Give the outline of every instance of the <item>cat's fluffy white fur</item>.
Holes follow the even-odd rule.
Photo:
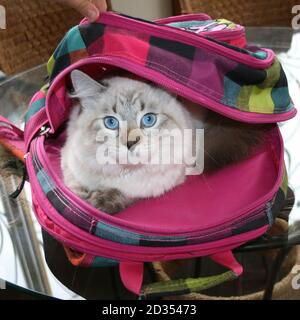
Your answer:
[[[127,198],[132,200],[159,196],[185,181],[186,169],[185,164],[137,164],[101,164],[98,160],[102,157],[101,152],[106,148],[113,153],[117,151],[124,155],[131,151],[126,144],[127,137],[133,129],[138,132],[140,140],[135,146],[135,151],[142,155],[149,147],[149,136],[152,129],[193,129],[195,125],[190,114],[174,96],[159,88],[148,83],[123,77],[112,77],[104,79],[100,84],[79,70],[74,70],[71,74],[74,91],[72,95],[77,101],[72,108],[67,128],[67,138],[61,153],[61,164],[65,184],[76,193],[80,195],[83,189],[90,191],[117,189]],[[141,117],[148,113],[153,113],[157,115],[157,122],[153,128],[140,128]],[[111,130],[106,128],[103,119],[107,116],[115,116],[120,123],[120,130]],[[104,142],[97,139],[99,132],[105,133],[108,138]],[[192,144],[184,143],[185,152],[191,152]],[[121,143],[116,151],[116,138],[120,138]],[[127,121],[127,130],[122,130],[123,121]],[[157,148],[152,143],[151,147]],[[197,127],[201,126],[198,121]]]

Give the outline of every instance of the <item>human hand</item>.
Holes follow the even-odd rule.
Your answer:
[[[99,16],[100,13],[107,10],[107,5],[106,0],[55,0],[58,2],[68,5],[72,7],[79,12],[84,16],[87,17],[90,22],[94,22]]]

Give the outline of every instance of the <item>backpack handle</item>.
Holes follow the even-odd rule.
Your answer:
[[[23,137],[23,131],[16,126],[10,121],[4,117],[0,115],[0,126],[1,130],[6,131],[4,130],[8,129],[15,133],[17,136],[22,137]]]
[[[221,274],[212,276],[204,277],[175,280],[171,280],[153,283],[142,286],[143,276],[143,263],[139,262],[120,262],[120,276],[125,287],[130,291],[140,296],[140,299],[155,298],[160,298],[166,296],[172,296],[198,292],[210,288],[214,287],[222,283],[235,279],[242,274],[243,270],[242,266],[237,261],[231,251],[227,251],[215,254],[210,256],[213,261],[230,269],[230,270]]]

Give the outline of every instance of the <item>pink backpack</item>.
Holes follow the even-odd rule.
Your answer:
[[[1,143],[25,162],[32,191],[32,198],[35,214],[43,229],[64,245],[66,253],[73,264],[83,266],[105,266],[119,264],[121,278],[126,288],[143,298],[159,297],[168,293],[174,295],[202,290],[239,276],[244,269],[235,259],[231,250],[265,233],[275,220],[276,209],[285,198],[287,187],[284,165],[282,137],[276,123],[295,117],[296,111],[290,99],[285,74],[272,50],[247,46],[244,28],[224,19],[214,20],[204,14],[183,15],[151,22],[109,12],[101,15],[96,23],[89,24],[86,19],[67,33],[48,62],[49,83],[36,93],[31,102],[25,119],[26,123],[24,132],[2,117],[0,129]],[[99,79],[112,71],[121,69],[158,84],[168,90],[232,119],[252,123],[274,123],[273,129],[266,135],[264,146],[243,162],[225,168],[215,173],[188,177],[187,181],[162,197],[141,201],[114,216],[99,211],[74,194],[63,184],[60,166],[60,149],[64,142],[63,125],[68,118],[71,103],[65,92],[70,85],[70,73],[75,67]],[[229,271],[219,275],[196,279],[174,280],[143,285],[143,266],[145,262],[181,259],[208,256],[216,262],[227,267]]]

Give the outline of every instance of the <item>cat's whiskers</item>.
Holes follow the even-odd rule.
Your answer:
[[[208,155],[210,159],[212,159],[215,163],[219,165],[220,164],[206,149],[205,151],[205,147],[204,147],[200,145],[201,146],[199,146],[204,153]]]

